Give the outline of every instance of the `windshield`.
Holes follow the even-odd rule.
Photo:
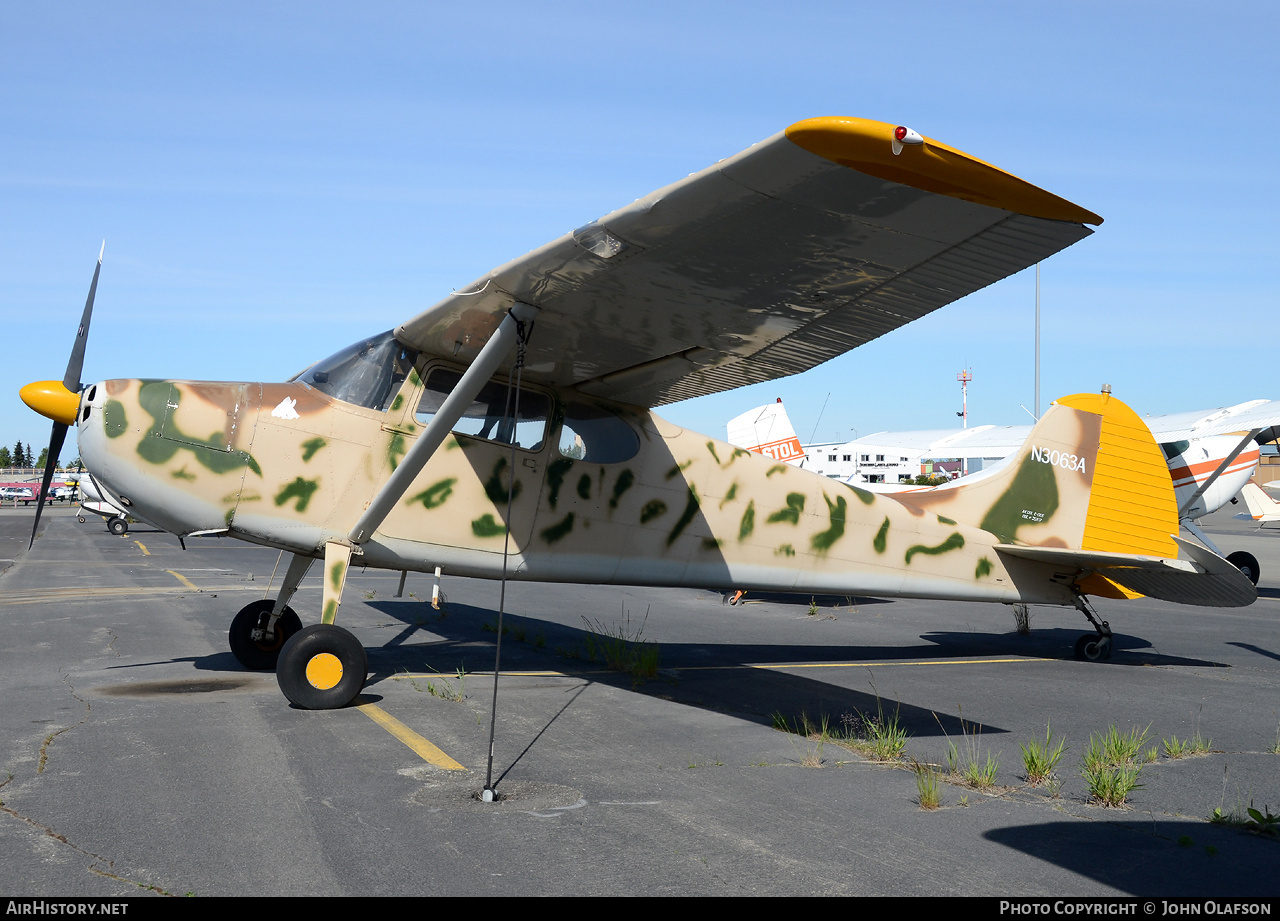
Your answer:
[[[399,343],[390,330],[384,333],[359,342],[313,365],[293,379],[308,384],[338,400],[384,412],[417,359],[417,352]]]

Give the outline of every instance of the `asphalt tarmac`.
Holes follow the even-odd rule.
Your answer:
[[[46,513],[39,541],[26,553],[31,511],[0,509],[0,727],[0,890],[13,895],[946,895],[1023,896],[1280,894],[1280,840],[1207,820],[1214,809],[1244,817],[1248,805],[1280,814],[1280,629],[1280,537],[1219,513],[1201,522],[1224,551],[1250,550],[1262,564],[1261,598],[1248,609],[1204,609],[1147,601],[1096,603],[1117,634],[1110,662],[1077,662],[1071,648],[1088,623],[1075,610],[1033,607],[1031,635],[1017,635],[1010,609],[997,605],[834,598],[759,598],[728,607],[715,592],[510,583],[494,759],[499,802],[478,802],[486,771],[499,585],[445,576],[443,611],[430,607],[431,577],[413,573],[397,599],[398,573],[352,571],[338,620],[367,647],[371,674],[359,706],[322,713],[291,708],[270,674],[246,672],[227,650],[226,630],[238,608],[267,594],[278,553],[220,539],[178,540],[138,524],[123,538],[57,507]],[[943,766],[949,746],[996,762],[995,786],[984,792],[944,778],[939,810],[921,809],[914,771],[774,729],[778,716],[794,724],[802,715],[837,732],[882,715],[907,729],[906,757]],[[1091,733],[1146,731],[1145,750],[1200,733],[1211,754],[1147,762],[1125,807],[1093,803],[1080,769]],[[590,655],[618,635],[657,644],[657,676],[642,679],[607,667]],[[1049,729],[1068,744],[1052,786],[1027,784],[1019,749]],[[319,619],[318,566],[293,602],[305,624]]]

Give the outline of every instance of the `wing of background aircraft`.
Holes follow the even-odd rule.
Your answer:
[[[539,307],[525,365],[526,379],[648,407],[794,374],[820,364],[1034,263],[1088,235],[1102,218],[971,156],[903,128],[864,119],[822,118],[803,121],[733,157],[634,202],[493,271],[397,328],[396,339],[427,353],[470,362],[511,305],[518,302]]]

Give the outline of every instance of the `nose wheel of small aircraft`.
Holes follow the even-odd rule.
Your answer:
[[[230,649],[240,663],[251,670],[270,670],[276,667],[278,658],[285,643],[290,637],[302,630],[301,618],[289,607],[285,607],[270,637],[265,634],[274,600],[262,599],[246,606],[238,612],[231,625],[228,636]]]
[[[305,628],[286,641],[278,659],[276,673],[280,689],[291,702],[302,708],[316,710],[341,708],[350,703],[363,688],[367,674],[367,658],[365,650],[353,634],[343,628],[329,624],[315,624]]]
[[[1240,570],[1256,587],[1260,574],[1260,569],[1257,559],[1250,553],[1243,551],[1238,551],[1230,554],[1226,557],[1227,561]]]
[[[122,517],[114,517],[108,520],[107,525],[109,530],[113,535],[122,536],[126,534],[128,530],[128,521]]]

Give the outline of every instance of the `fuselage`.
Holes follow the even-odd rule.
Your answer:
[[[937,492],[927,510],[902,497],[875,495],[668,423],[648,410],[585,398],[577,393],[525,386],[516,449],[486,415],[493,407],[478,405],[467,433],[454,431],[419,474],[372,538],[361,546],[362,565],[485,577],[501,576],[509,520],[511,577],[530,580],[758,589],[1018,602],[1072,603],[1069,590],[1049,580],[1039,564],[1003,557],[992,548],[1005,539],[972,524],[983,515],[956,517]],[[422,430],[434,406],[433,381],[448,381],[460,369],[422,360],[373,407],[338,399],[303,380],[281,383],[109,380],[88,387],[77,416],[80,456],[112,499],[175,534],[218,533],[302,554],[322,555],[326,540],[342,540]]]

